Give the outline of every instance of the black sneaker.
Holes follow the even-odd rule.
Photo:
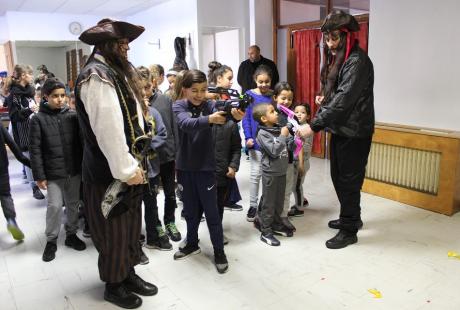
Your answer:
[[[55,259],[55,254],[57,250],[57,246],[56,243],[52,242],[47,242],[46,246],[45,247],[44,252],[42,256],[42,260],[46,262],[47,262],[51,261]]]
[[[300,210],[295,207],[291,207],[291,208],[288,213],[288,216],[293,217],[300,217],[304,216],[304,211],[302,210]]]
[[[192,246],[188,244],[184,247],[182,248],[174,254],[174,260],[179,260],[187,258],[189,256],[198,254],[202,251],[201,250],[198,246]]]
[[[308,207],[309,206],[309,202],[308,202],[307,198],[304,197],[303,203],[303,207]]]
[[[225,206],[224,208],[225,210],[232,211],[242,211],[243,209],[243,207],[241,205],[237,204],[231,204],[233,205]]]
[[[260,238],[261,240],[269,245],[274,246],[278,246],[280,245],[280,241],[271,233],[262,233]]]
[[[340,249],[352,244],[356,243],[358,241],[357,236],[356,234],[347,232],[348,231],[340,230],[337,234],[337,235],[330,239],[326,241],[326,247],[330,249]]]
[[[170,242],[169,243],[169,238],[165,235],[161,237],[159,237],[159,239],[152,241],[147,240],[147,241],[144,246],[147,248],[152,249],[157,249],[163,251],[169,251],[173,248]]]
[[[284,226],[283,226],[278,229],[274,228],[271,230],[273,230],[273,234],[276,235],[287,237],[293,237],[293,231]]]
[[[86,245],[82,240],[78,238],[76,234],[67,235],[67,236],[65,240],[65,245],[74,249],[78,251],[82,251],[86,249]]]
[[[344,227],[340,219],[336,219],[338,220],[332,220],[328,222],[328,227],[334,229],[343,229]],[[356,223],[356,227],[358,230],[362,229],[363,225],[363,223],[361,219],[359,219]]]
[[[292,223],[288,218],[289,217],[282,217],[281,219],[284,226],[288,228],[290,230],[294,232],[296,231],[296,229],[294,225]]]
[[[83,237],[87,238],[91,238],[91,235],[88,223],[86,219],[84,221],[84,226],[83,231],[82,233]]]
[[[42,200],[46,198],[45,197],[41,191],[38,186],[34,186],[32,190],[33,190],[33,197],[38,200]]]
[[[149,263],[149,259],[148,257],[142,249],[141,247],[140,252],[141,252],[140,257],[140,262],[138,262],[142,265],[145,265]]]
[[[255,219],[254,217],[253,223],[254,227],[260,232],[261,232],[261,228],[260,219],[256,217]]]
[[[253,222],[257,212],[257,208],[253,207],[250,207],[247,214],[247,221],[252,222]]]
[[[140,234],[139,240],[142,244],[143,243],[146,241],[146,236],[144,234]]]
[[[227,272],[228,270],[228,262],[225,254],[222,250],[222,252],[215,252],[214,257],[215,265],[218,272],[218,273],[222,274]]]
[[[142,299],[136,295],[132,293],[121,283],[117,284],[111,284],[107,283],[104,293],[104,298],[105,300],[114,304],[122,308],[131,309],[139,308],[142,304]]]
[[[181,240],[182,239],[181,235],[176,226],[174,222],[172,222],[165,225],[166,229],[166,233],[172,241],[177,242]]]

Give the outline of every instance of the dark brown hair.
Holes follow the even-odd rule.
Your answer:
[[[341,31],[340,32],[340,41],[336,51],[336,55],[332,55],[332,54],[325,41],[324,43],[323,52],[323,62],[321,70],[321,94],[325,97],[323,102],[327,102],[327,101],[333,90],[335,86],[337,80],[338,74],[343,63],[345,58],[346,46],[346,33]]]
[[[182,83],[182,87],[185,88],[190,88],[195,83],[202,83],[207,81],[206,75],[202,71],[194,69],[190,70],[189,70],[184,73],[184,77]]]

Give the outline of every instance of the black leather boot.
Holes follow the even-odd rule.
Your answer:
[[[330,249],[340,249],[352,244],[356,243],[358,240],[356,233],[351,233],[344,230],[340,230],[337,234],[337,235],[330,239],[326,241],[326,247]]]
[[[152,296],[158,293],[158,288],[153,284],[149,283],[145,281],[136,274],[133,269],[129,274],[127,278],[123,281],[123,285],[131,292],[141,295],[146,296]]]
[[[140,307],[142,304],[142,299],[136,295],[130,292],[126,289],[122,283],[106,283],[106,286],[104,294],[104,299],[120,307],[128,309],[134,309]]]
[[[334,229],[343,229],[344,227],[340,219],[336,219],[338,220],[332,220],[328,222],[328,227]],[[356,227],[359,231],[363,226],[363,223],[361,219],[359,219],[356,223]]]

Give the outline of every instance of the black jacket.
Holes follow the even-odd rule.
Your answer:
[[[160,114],[163,122],[166,129],[167,134],[166,143],[157,151],[159,155],[161,165],[175,160],[176,152],[177,147],[178,149],[178,131],[177,122],[174,114],[172,110],[172,103],[170,98],[162,94],[154,93],[149,101],[152,107],[154,107]]]
[[[212,128],[213,139],[215,144],[216,172],[217,186],[226,186],[228,179],[226,175],[228,171],[228,167],[232,167],[236,172],[239,169],[242,145],[241,144],[241,138],[239,133],[237,124],[230,120],[222,125],[213,125]]]
[[[24,87],[18,84],[14,84],[11,88],[10,94],[5,101],[9,110],[9,116],[11,121],[14,140],[18,145],[22,151],[28,151],[29,145],[28,136],[30,120],[29,118],[33,111],[29,107],[31,101],[32,103],[35,92],[34,88],[30,85]]]
[[[257,86],[254,80],[253,76],[257,67],[261,65],[264,65],[270,68],[272,72],[271,88],[272,90],[279,80],[279,76],[277,68],[275,63],[271,60],[260,56],[260,60],[257,62],[252,62],[248,59],[242,62],[239,67],[237,77],[238,84],[242,87],[242,92],[243,94],[248,90],[256,88]]]
[[[81,173],[82,155],[82,149],[78,125],[77,114],[67,108],[53,110],[49,108],[46,102],[42,102],[39,112],[31,119],[29,139],[30,141],[30,155],[33,175],[35,180],[55,180],[77,175]]]
[[[321,130],[327,128],[334,134],[341,136],[352,138],[361,138],[373,136],[375,119],[374,115],[373,92],[374,75],[372,62],[362,49],[356,44],[353,48],[348,58],[341,67],[333,93],[329,97],[328,102],[323,103],[311,124],[311,128],[316,132]]]

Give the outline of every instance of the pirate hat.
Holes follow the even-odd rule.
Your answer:
[[[99,21],[96,26],[94,26],[86,30],[80,35],[79,39],[83,42],[90,45],[94,45],[108,40],[127,39],[131,42],[141,35],[145,29],[144,27],[121,21],[117,21],[107,18],[106,18]]]

